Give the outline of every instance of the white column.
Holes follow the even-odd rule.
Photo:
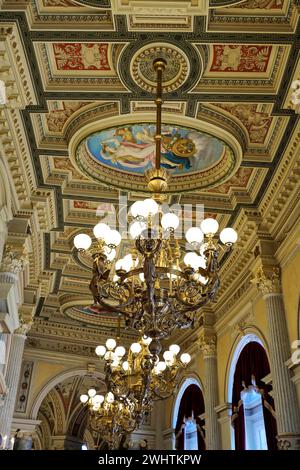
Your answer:
[[[282,295],[279,292],[274,294],[268,294],[264,296],[268,314],[268,323],[270,335],[270,354],[274,392],[275,408],[277,420],[278,440],[278,447],[284,449],[300,449],[300,415],[295,385],[291,380],[290,373],[286,365],[286,361],[290,358],[290,347]]]
[[[6,377],[6,383],[8,390],[8,392],[4,400],[4,404],[0,409],[0,432],[3,436],[7,435],[7,444],[9,440],[17,392],[19,380],[26,335],[21,331],[13,334],[11,344]]]
[[[295,385],[291,380],[290,373],[286,364],[290,356],[290,344],[287,327],[283,300],[283,296],[281,292],[280,273],[279,268],[275,267],[266,267],[261,264],[252,281],[259,289],[263,294],[266,304],[268,321],[270,349],[270,363],[272,375],[276,418],[278,435],[277,437],[279,449],[286,450],[300,450],[300,414]]]
[[[218,415],[218,420],[220,424],[221,434],[222,450],[233,450],[232,444],[233,439],[233,428],[231,424],[232,406],[230,403],[224,403],[216,408]]]
[[[162,434],[163,436],[163,449],[168,450],[173,450],[176,448],[176,444],[175,429],[171,428],[167,428],[169,429],[164,430]]]
[[[204,396],[205,406],[205,421],[206,437],[205,435],[206,447],[209,450],[221,450],[221,439],[220,426],[218,420],[216,409],[218,405],[218,383],[217,368],[216,345],[216,337],[211,337],[207,338],[203,337],[200,344],[203,352],[205,371],[205,392]]]

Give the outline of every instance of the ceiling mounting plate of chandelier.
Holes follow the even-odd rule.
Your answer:
[[[145,171],[154,167],[155,157],[155,125],[153,114],[147,118],[139,119],[135,116],[131,115],[119,122],[116,118],[106,121],[106,127],[101,129],[94,124],[80,130],[72,139],[70,145],[70,154],[74,164],[80,172],[93,180],[129,191],[147,192],[147,186],[144,176]],[[180,124],[175,124],[174,116],[170,117],[165,113],[162,128],[161,167],[167,169],[172,176],[166,192],[171,193],[188,192],[217,186],[231,177],[237,170],[240,164],[242,152],[237,140],[225,131],[206,123],[189,118],[179,118]]]

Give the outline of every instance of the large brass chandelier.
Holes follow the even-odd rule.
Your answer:
[[[172,395],[176,389],[177,385],[178,374],[182,368],[186,367],[192,357],[187,353],[183,353],[179,358],[178,355],[180,348],[177,344],[172,344],[163,354],[163,358],[159,358],[159,355],[151,353],[150,346],[152,339],[148,337],[142,337],[139,342],[132,343],[127,354],[123,346],[117,346],[116,340],[111,338],[106,341],[106,346],[100,345],[95,350],[97,355],[105,360],[105,371],[106,381],[108,388],[115,396],[128,399],[133,403],[140,404],[135,406],[136,411],[139,409],[141,419],[144,413],[150,411],[154,400],[167,398]]]
[[[189,353],[182,353],[179,359],[180,346],[173,344],[163,354],[163,360],[160,360],[159,355],[151,353],[149,349],[152,339],[144,336],[137,342],[131,344],[127,354],[125,348],[118,344],[120,337],[120,318],[117,339],[110,338],[106,341],[106,345],[98,345],[95,351],[98,356],[105,361],[104,371],[107,390],[105,395],[100,394],[93,388],[80,397],[81,402],[89,407],[89,423],[93,431],[97,432],[108,444],[109,448],[114,449],[118,448],[122,436],[129,434],[139,427],[144,418],[152,409],[155,400],[164,399],[172,395],[177,390],[179,372],[188,365],[191,359]]]
[[[115,397],[113,393],[109,391],[104,395],[97,393],[96,389],[90,388],[87,393],[80,396],[80,401],[89,408],[89,424],[92,430],[98,433],[103,441],[105,441],[110,449],[117,449],[119,448],[122,437],[134,431],[137,427],[139,420],[139,416],[135,407],[135,403],[125,397]]]
[[[199,308],[215,297],[219,287],[219,259],[220,249],[228,250],[237,241],[237,233],[231,228],[224,228],[217,239],[218,223],[214,218],[205,218],[199,227],[190,227],[184,235],[191,251],[185,252],[176,231],[180,223],[178,215],[165,209],[164,202],[170,174],[161,165],[161,140],[162,80],[165,63],[161,58],[153,62],[157,74],[156,121],[156,155],[155,168],[148,170],[145,175],[149,190],[152,194],[151,198],[136,202],[131,206],[128,216],[131,223],[129,230],[132,241],[130,252],[116,261],[116,249],[121,241],[121,234],[116,230],[101,222],[94,227],[93,232],[97,242],[92,254],[93,258],[93,275],[89,286],[94,298],[94,303],[124,315],[127,326],[136,330],[141,334],[152,338],[149,348],[151,353],[158,354],[161,348],[159,339],[169,337],[174,329],[190,327],[194,324]],[[74,246],[81,251],[88,250],[93,242],[87,234],[79,234],[74,239]]]

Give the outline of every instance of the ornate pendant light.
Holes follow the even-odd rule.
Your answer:
[[[115,262],[116,250],[122,238],[119,232],[100,222],[94,227],[93,232],[97,242],[97,248],[92,252],[93,260],[93,275],[89,286],[94,298],[94,303],[124,315],[127,326],[136,330],[142,335],[153,338],[149,348],[151,353],[156,354],[161,351],[160,339],[169,337],[174,329],[191,327],[197,318],[197,311],[210,300],[216,296],[220,283],[218,274],[220,250],[229,250],[237,239],[237,233],[231,228],[223,228],[217,240],[218,222],[212,218],[205,218],[199,227],[190,227],[185,234],[186,240],[192,250],[187,252],[183,251],[176,232],[181,220],[175,213],[165,212],[163,202],[166,196],[170,174],[161,167],[161,140],[162,80],[165,63],[161,58],[154,61],[154,68],[157,74],[157,96],[155,101],[157,106],[156,127],[156,159],[155,168],[148,170],[145,175],[152,197],[141,201],[136,201],[131,207],[128,215],[131,222],[129,231],[132,239],[132,247],[127,255]],[[79,234],[74,239],[74,246],[81,251],[89,250],[92,240],[87,234]],[[182,142],[183,150],[185,142]]]
[[[171,345],[168,350],[163,353],[163,360],[160,360],[159,355],[150,353],[149,346],[152,342],[151,338],[143,337],[138,342],[132,343],[127,354],[125,347],[118,345],[120,338],[120,315],[118,321],[118,332],[116,340],[111,338],[106,341],[106,345],[98,345],[95,351],[98,356],[105,361],[104,369],[107,391],[106,395],[98,394],[95,389],[91,389],[85,394],[80,397],[81,402],[89,407],[89,423],[92,429],[100,435],[108,444],[109,448],[114,449],[118,448],[121,436],[129,434],[139,427],[145,415],[152,411],[154,401],[171,396],[177,390],[179,372],[188,365],[191,359],[190,354],[184,353],[179,357],[180,347],[175,344]]]

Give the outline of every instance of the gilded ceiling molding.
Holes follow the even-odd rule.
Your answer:
[[[267,30],[274,30],[274,28],[283,32],[294,32],[297,25],[297,8],[293,0],[244,0],[234,5],[229,5],[224,8],[215,8],[209,10],[209,29],[212,31],[245,31],[245,27],[254,32],[264,32]],[[214,3],[219,3],[218,0]]]
[[[109,8],[109,2],[100,10],[88,5],[81,5],[79,1],[63,0],[39,0],[35,3],[30,0],[20,0],[24,2],[23,9],[27,8],[27,15],[31,26],[37,28],[51,27],[54,23],[57,30],[88,28],[92,30],[98,30],[99,26],[103,30],[114,30],[113,14]],[[19,0],[2,0],[6,3],[18,2]],[[99,1],[96,2],[99,6]]]
[[[260,210],[269,231],[275,239],[283,239],[293,223],[293,216],[295,208],[299,199],[298,188],[298,176],[300,169],[300,164],[297,151],[300,144],[300,128],[298,124],[288,143],[275,175],[270,184],[260,204]],[[287,213],[292,218],[291,221],[287,220]]]
[[[16,24],[10,23],[2,23],[0,18],[0,54],[1,58],[0,67],[0,79],[3,80],[6,86],[6,92],[7,98],[5,107],[15,109],[25,108],[25,106],[37,104],[37,99],[27,62],[26,54],[23,48],[22,41]]]
[[[111,0],[112,10],[114,14],[130,14],[142,17],[156,17],[158,22],[165,17],[170,16],[170,2],[167,0],[150,0],[144,3],[137,0]],[[172,15],[176,17],[191,15],[206,15],[208,10],[209,0],[178,0],[175,5],[172,6]]]

